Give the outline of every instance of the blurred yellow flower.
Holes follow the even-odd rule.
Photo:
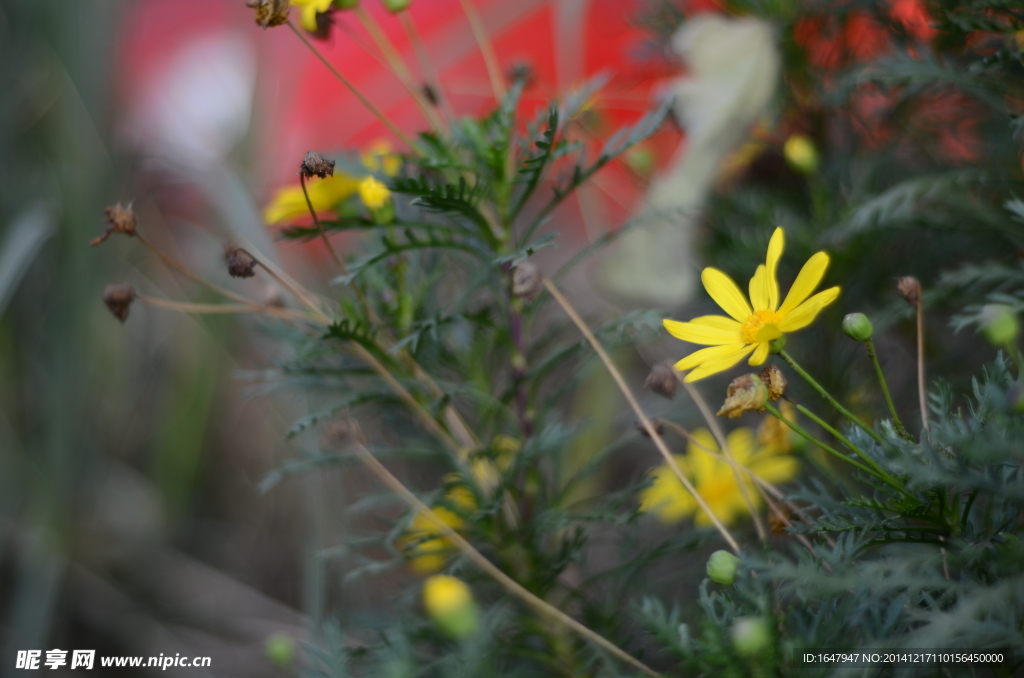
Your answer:
[[[358,188],[360,196],[366,207],[372,210],[377,210],[385,206],[390,198],[390,192],[386,185],[371,176],[364,178],[360,183]]]
[[[391,144],[385,140],[380,140],[373,143],[367,151],[361,155],[361,159],[364,166],[372,172],[381,172],[388,176],[396,176],[402,164],[402,156],[392,152]]]
[[[795,434],[787,425],[774,416],[765,416],[757,429],[757,439],[760,444],[785,453],[791,452],[794,446],[793,441]],[[780,405],[779,409],[784,418],[791,422],[795,422],[797,417],[797,411],[795,406],[789,402],[783,401]]]
[[[327,12],[331,5],[333,0],[291,0],[291,6],[301,7],[301,16],[300,23],[303,28],[310,32],[316,32],[318,28],[316,17],[317,14]]]
[[[674,455],[676,462],[692,481],[697,491],[715,515],[725,524],[729,524],[747,512],[747,506],[732,468],[725,460],[701,448],[718,452],[718,445],[708,429],[696,429],[692,435],[699,445],[690,442],[686,455]],[[696,526],[709,526],[713,523],[666,464],[652,470],[653,483],[640,493],[640,511],[647,513],[654,513],[666,524],[676,523],[692,515]],[[753,430],[739,427],[727,436],[727,441],[736,462],[766,481],[777,483],[792,479],[798,472],[798,461],[773,447],[757,444]],[[761,497],[753,482],[744,474],[744,482],[749,496],[757,508],[761,505]]]
[[[478,610],[469,587],[458,578],[445,575],[435,575],[428,578],[424,585],[423,592],[424,606],[428,614],[443,631],[455,638],[463,638],[474,632],[478,625]]]
[[[442,535],[435,523],[427,516],[417,512],[405,533],[397,540],[397,547],[407,556],[411,568],[418,574],[426,575],[441,571],[454,552],[454,546],[448,538]],[[474,494],[461,480],[457,474],[450,474],[444,478],[450,486],[444,495],[443,506],[436,506],[431,509],[434,515],[454,530],[460,531],[466,528],[464,517],[476,510],[477,504]]]
[[[336,207],[343,201],[356,193],[359,188],[360,180],[341,173],[337,173],[324,179],[307,182],[307,189],[311,203],[317,212],[330,210]],[[282,188],[264,210],[264,221],[269,225],[309,215],[309,210],[300,185]]]
[[[763,364],[770,352],[771,343],[785,334],[801,329],[813,322],[822,309],[838,297],[841,288],[837,286],[812,295],[824,276],[830,257],[824,252],[815,253],[803,266],[781,306],[776,272],[784,247],[784,231],[777,227],[769,243],[765,265],[759,265],[749,284],[749,301],[733,280],[720,270],[710,267],[702,271],[701,279],[709,295],[730,317],[713,315],[697,317],[687,323],[664,319],[663,324],[670,334],[682,340],[711,347],[694,352],[675,364],[675,369],[682,371],[691,370],[684,379],[691,382],[728,369],[753,352],[748,363],[755,366]]]

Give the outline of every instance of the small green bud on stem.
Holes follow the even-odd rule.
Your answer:
[[[845,316],[842,322],[842,328],[845,334],[856,341],[862,342],[871,338],[873,334],[873,325],[864,313],[850,313]]]
[[[740,559],[730,552],[722,550],[718,550],[711,555],[707,563],[706,570],[708,577],[716,583],[724,585],[731,585],[734,581]]]

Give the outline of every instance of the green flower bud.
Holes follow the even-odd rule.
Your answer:
[[[708,577],[716,583],[724,585],[731,585],[734,581],[736,573],[738,568],[739,558],[729,552],[722,550],[718,550],[711,555],[707,563],[706,570]]]
[[[267,657],[276,665],[282,667],[287,667],[292,665],[294,661],[296,653],[296,647],[294,639],[287,635],[282,633],[276,633],[266,638],[264,649]]]
[[[411,0],[383,0],[383,4],[388,11],[396,14],[409,8],[411,4]]]
[[[794,134],[788,138],[783,147],[783,152],[786,160],[793,169],[805,174],[813,174],[817,170],[819,163],[818,153],[812,141],[807,136],[800,134]]]
[[[1019,332],[1019,324],[1012,308],[1003,304],[990,304],[983,307],[980,317],[982,332],[988,341],[997,346],[1005,346],[1015,341]]]
[[[785,347],[787,342],[786,335],[783,334],[769,343],[769,352],[772,354],[777,354],[781,352]]]
[[[731,631],[732,644],[736,652],[744,656],[750,656],[758,654],[769,647],[771,640],[771,632],[767,621],[763,618],[749,617],[742,617],[735,619]]]
[[[842,322],[842,328],[845,334],[854,340],[863,342],[872,337],[873,331],[873,325],[864,313],[850,313],[845,316]]]

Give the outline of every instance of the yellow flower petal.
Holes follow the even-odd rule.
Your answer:
[[[804,328],[812,322],[823,308],[834,301],[839,295],[841,289],[837,286],[823,291],[806,300],[783,318],[779,326],[783,332],[792,332]]]
[[[785,239],[783,228],[777,228],[770,240],[767,253],[766,264],[766,270],[768,282],[768,308],[773,311],[777,310],[779,302],[779,289],[777,279],[777,266],[784,249]]]
[[[674,367],[678,371],[683,371],[692,369],[708,361],[727,356],[744,349],[746,345],[740,342],[717,346],[696,351],[685,358],[677,362]]]
[[[748,362],[749,365],[756,366],[763,364],[769,355],[770,347],[770,342],[760,342]]]
[[[656,514],[664,523],[669,524],[679,522],[693,513],[697,506],[695,501],[673,472],[666,464],[652,470],[653,482],[639,494],[641,512]],[[686,460],[682,455],[672,455],[681,468],[685,468]]]
[[[771,483],[785,482],[795,477],[799,470],[799,463],[794,457],[782,454],[772,454],[756,461],[750,466],[751,471],[764,480]]]
[[[721,329],[701,324],[682,322],[666,319],[662,321],[666,330],[673,336],[687,342],[704,345],[712,345],[733,344],[741,341],[739,324],[734,322],[734,327],[727,329]]]
[[[301,17],[301,26],[306,30],[310,32],[316,32],[318,28],[316,17],[317,15],[317,9],[315,5],[311,4],[307,4],[302,8]]]
[[[701,278],[707,292],[718,305],[729,315],[736,320],[742,323],[753,313],[750,306],[738,286],[724,273],[716,269],[708,267],[702,271]]]
[[[754,345],[740,345],[734,353],[730,353],[708,360],[687,374],[685,378],[685,382],[693,382],[711,375],[728,369],[733,366],[741,360],[754,349]],[[706,352],[714,349],[702,349]],[[725,347],[715,347],[716,349]]]
[[[701,452],[707,453],[707,450],[718,451],[718,445],[710,431],[706,428],[698,428],[691,432],[692,440],[687,443],[687,452],[691,455],[695,455]]]
[[[764,265],[759,265],[750,281],[749,286],[750,303],[755,310],[760,309],[767,309],[769,304],[769,291],[766,268]]]
[[[734,459],[739,463],[745,465],[748,463],[754,451],[755,441],[755,435],[751,428],[741,427],[732,431],[727,435],[726,440]]]
[[[803,266],[780,309],[779,314],[784,316],[802,303],[810,296],[821,281],[829,264],[829,255],[824,252],[817,252]]]
[[[694,318],[688,322],[695,324],[725,330],[733,330],[739,332],[742,327],[742,323],[736,321],[730,318],[718,315],[707,315]]]
[[[317,212],[333,209],[344,200],[351,196],[358,190],[359,180],[345,174],[337,173],[322,180],[307,182],[307,189],[310,201]],[[280,190],[264,211],[264,219],[267,224],[273,224],[301,217],[308,217],[309,211],[301,186],[290,186]]]

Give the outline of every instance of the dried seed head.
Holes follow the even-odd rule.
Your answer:
[[[135,298],[135,292],[133,288],[126,284],[120,284],[114,283],[108,285],[103,292],[103,301],[112,314],[122,323],[126,320],[129,314],[130,305]]]
[[[774,365],[767,365],[760,373],[760,379],[764,383],[768,390],[768,397],[773,402],[785,395],[788,381],[778,367]]]
[[[512,292],[513,296],[531,301],[535,300],[539,294],[542,286],[540,273],[538,268],[533,264],[527,261],[522,261],[513,269],[512,280]]]
[[[512,82],[522,82],[524,87],[528,87],[534,83],[536,78],[536,74],[534,69],[529,63],[523,62],[519,62],[511,65],[507,73],[508,80]]]
[[[299,174],[309,178],[316,176],[322,178],[333,175],[335,166],[335,161],[329,160],[319,153],[314,151],[308,151],[300,167]]]
[[[664,432],[664,427],[661,421],[653,417],[650,421],[657,435],[661,436]],[[640,421],[636,421],[634,424],[636,430],[645,437],[651,437],[646,427]]]
[[[232,277],[241,278],[249,278],[255,275],[254,268],[256,263],[255,259],[242,249],[237,248],[227,250],[225,257],[229,273]]]
[[[746,374],[733,380],[727,390],[727,397],[722,407],[718,412],[718,416],[726,415],[731,418],[736,418],[746,411],[763,411],[768,398],[768,388],[758,375]]]
[[[659,395],[668,399],[672,399],[675,393],[677,381],[673,364],[669,361],[663,361],[654,365],[648,375],[645,382],[645,388]]]
[[[768,517],[768,523],[770,531],[774,535],[779,535],[784,534],[789,526],[792,522],[793,513],[787,504],[781,504],[777,507],[779,512],[771,512]],[[773,420],[775,418],[767,418]]]
[[[89,246],[95,246],[103,242],[114,233],[124,233],[130,236],[134,236],[136,231],[137,220],[131,205],[124,206],[119,203],[115,205],[106,207],[104,211],[106,225],[104,233],[90,242]]]
[[[439,106],[439,100],[437,92],[431,84],[426,83],[421,86],[421,92],[424,97],[431,105],[435,107]]]
[[[914,277],[910,276],[906,276],[897,279],[897,289],[900,295],[904,297],[910,304],[916,307],[920,305],[922,291],[922,287],[919,281]]]
[[[264,29],[284,24],[288,22],[290,4],[289,0],[250,0],[246,5],[255,10],[255,22]]]

